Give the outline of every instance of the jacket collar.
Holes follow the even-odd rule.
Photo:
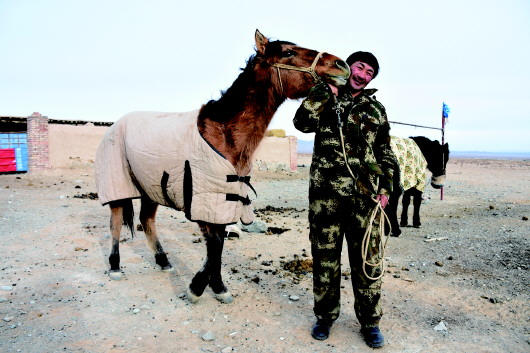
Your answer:
[[[352,101],[356,103],[359,103],[369,101],[371,96],[375,94],[377,91],[377,89],[366,89],[362,90],[360,94],[354,97],[351,94],[351,90],[347,89],[343,91],[343,95],[347,96],[347,100]]]
[[[371,96],[377,92],[377,89],[364,89],[361,94],[364,94],[368,96]]]

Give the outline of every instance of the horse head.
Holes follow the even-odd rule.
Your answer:
[[[235,166],[237,171],[246,174],[250,168],[250,159],[265,134],[267,127],[281,104],[288,98],[294,99],[306,97],[316,82],[323,82],[338,86],[345,85],[350,74],[349,66],[337,56],[301,47],[286,41],[271,41],[256,30],[255,35],[256,52],[248,60],[246,66],[231,86],[223,92],[218,100],[211,100],[202,107],[199,113],[197,125],[201,134],[215,149]]]
[[[324,82],[338,87],[345,86],[350,75],[350,66],[337,56],[327,53],[301,47],[293,43],[285,41],[271,41],[257,30],[255,34],[256,48],[256,57],[261,67],[263,68],[267,67],[275,72],[270,72],[270,76],[273,84],[277,87],[278,94],[283,98],[288,98],[295,99],[304,97],[308,95],[310,89],[318,82]]]
[[[436,189],[441,189],[444,185],[446,174],[446,167],[449,157],[449,147],[448,142],[442,145],[438,140],[432,141],[424,136],[418,136],[416,137],[411,137],[416,143],[422,152],[427,162],[427,168],[432,172],[431,182],[431,186]]]

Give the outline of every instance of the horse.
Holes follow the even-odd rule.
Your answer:
[[[110,229],[112,237],[112,247],[109,259],[111,279],[118,280],[124,275],[120,267],[119,243],[122,224],[126,225],[134,236],[133,221],[134,213],[132,199],[141,199],[139,219],[156,262],[164,272],[175,272],[160,242],[155,225],[157,206],[162,205],[184,212],[189,220],[197,223],[206,243],[206,257],[202,268],[196,273],[187,289],[187,299],[192,303],[196,303],[209,285],[217,300],[223,303],[232,303],[233,297],[223,282],[221,274],[223,245],[227,226],[240,220],[245,224],[252,223],[254,215],[248,193],[252,168],[252,156],[266,132],[267,127],[280,105],[287,99],[297,99],[305,97],[316,83],[323,82],[339,87],[345,85],[350,74],[349,66],[337,56],[302,47],[288,41],[271,40],[255,30],[255,53],[251,55],[242,71],[230,87],[221,93],[220,99],[208,101],[195,111],[183,113],[136,112],[127,114],[111,126],[98,147],[95,166],[96,182],[100,203],[110,205]]]
[[[402,233],[400,226],[404,227],[408,226],[408,209],[412,197],[414,206],[412,221],[413,227],[419,228],[421,226],[420,215],[420,208],[424,189],[426,182],[426,168],[432,173],[430,184],[433,188],[438,189],[442,188],[444,184],[446,176],[446,167],[449,157],[449,145],[446,143],[442,145],[438,140],[433,141],[423,136],[411,137],[407,139],[391,136],[391,146],[396,158],[394,169],[393,190],[389,198],[389,202],[385,210],[389,218],[392,230],[391,236],[397,237]],[[397,209],[401,195],[403,195],[402,206],[402,211],[399,224],[398,222]]]

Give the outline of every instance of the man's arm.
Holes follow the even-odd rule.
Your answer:
[[[332,93],[330,88],[326,83],[321,83],[314,86],[311,90],[307,98],[302,103],[298,109],[293,120],[294,125],[300,132],[308,133],[317,132],[318,128],[320,115],[324,111],[325,107],[330,100]]]

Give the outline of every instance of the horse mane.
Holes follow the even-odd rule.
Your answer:
[[[263,58],[255,54],[249,57],[244,68],[241,68],[242,71],[230,87],[226,90],[221,92],[221,97],[217,100],[210,100],[203,106],[199,114],[199,120],[206,118],[219,123],[226,123],[237,114],[243,111],[247,103],[243,98],[248,95],[252,96],[257,106],[264,107],[268,106],[270,97],[262,93],[267,91],[266,85],[259,85],[252,87],[252,84],[256,83],[260,78],[256,76],[255,67]],[[294,45],[294,43],[278,40],[269,43],[265,53],[265,57],[270,57],[280,54],[282,49],[282,45],[287,44]]]
[[[221,97],[217,100],[209,100],[202,108],[199,115],[199,119],[204,118],[208,118],[214,121],[222,123],[228,121],[238,113],[244,109],[245,103],[244,99],[240,99],[248,94],[248,88],[250,83],[255,82],[255,74],[254,69],[257,59],[256,55],[252,55],[247,61],[246,67],[241,69],[242,71],[232,85],[225,91],[221,91]]]

